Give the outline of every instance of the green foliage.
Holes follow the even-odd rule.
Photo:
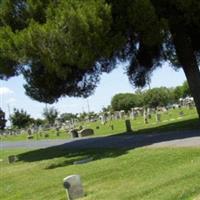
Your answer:
[[[41,119],[37,118],[39,119],[34,119],[33,121],[35,125],[39,127],[40,126],[45,124],[45,120]]]
[[[137,106],[142,106],[142,102],[141,99],[139,99],[137,95],[129,93],[120,93],[122,94],[118,94],[113,97],[111,101],[111,105],[113,110],[116,111],[124,110],[127,111],[132,109],[130,108],[139,107]]]
[[[43,111],[43,115],[48,123],[51,125],[52,125],[55,123],[55,119],[56,120],[58,116],[58,111],[53,107],[49,107],[51,108],[46,107]]]
[[[13,113],[10,117],[10,120],[13,127],[16,127],[20,129],[23,128],[25,128],[32,124],[34,120],[31,118],[29,114],[27,114],[27,112],[22,109],[20,110],[15,108]]]
[[[174,98],[177,102],[180,98],[184,98],[188,96],[191,96],[191,94],[187,81],[186,81],[181,85],[183,86],[177,86],[174,90]]]
[[[47,199],[51,200],[62,199],[66,199],[66,194],[64,190],[61,186],[61,181],[66,174],[80,174],[84,182],[84,188],[86,195],[81,199],[86,200],[125,200],[129,199],[140,200],[156,200],[160,199],[165,200],[184,200],[199,199],[200,183],[200,164],[200,153],[199,148],[137,148],[130,150],[118,149],[75,150],[51,147],[50,148],[30,150],[28,149],[21,150],[17,149],[3,150],[1,152],[0,158],[4,160],[1,164],[1,168],[2,172],[0,177],[1,185],[0,195],[3,200],[18,200],[27,199],[27,194],[31,200],[42,200]],[[89,157],[94,157],[93,161],[89,163],[81,165],[73,165],[73,162],[84,159]],[[19,161],[11,165],[6,162],[8,155],[16,155],[19,159]],[[9,194],[5,192],[9,184],[13,192]]]
[[[199,60],[200,42],[200,2],[197,0],[177,0],[171,1],[165,0],[161,1],[151,0],[128,0],[124,1],[118,0],[42,0],[2,0],[0,3],[0,78],[5,79],[18,74],[23,74],[26,81],[25,88],[27,95],[34,99],[42,102],[53,103],[63,96],[87,97],[93,93],[100,79],[100,75],[104,72],[109,72],[114,69],[118,61],[130,61],[126,71],[131,83],[136,86],[144,86],[149,80],[152,71],[166,61],[177,67],[184,67],[189,84],[200,114],[200,106],[198,93],[200,82],[199,70],[196,61]],[[189,69],[194,69],[193,73],[189,73]]]
[[[3,112],[3,111],[0,107],[0,130],[3,130],[4,129],[6,125],[6,121],[7,121],[5,118],[5,112]]]
[[[159,88],[155,88],[148,90],[144,93],[144,99],[145,105],[146,105],[152,108],[155,108],[159,106],[166,106],[171,103],[173,102],[173,94],[171,90],[165,87],[161,87]]]

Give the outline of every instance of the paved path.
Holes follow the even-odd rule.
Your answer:
[[[98,137],[84,138],[77,139],[71,140],[53,140],[31,141],[7,142],[0,142],[0,149],[15,148],[33,148],[35,149],[40,148],[44,148],[54,146],[58,146],[69,149],[78,149],[101,148],[125,148],[130,149],[132,148],[148,146],[149,147],[200,147],[200,129],[195,131],[186,131],[174,132],[158,134],[146,134],[140,135],[126,134],[122,135]]]

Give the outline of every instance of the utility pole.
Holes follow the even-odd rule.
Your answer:
[[[10,105],[9,104],[7,105],[8,109],[8,115],[10,119],[11,114],[10,109]]]
[[[88,112],[89,114],[90,112],[89,100],[87,99]]]

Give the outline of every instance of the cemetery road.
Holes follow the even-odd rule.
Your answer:
[[[40,148],[45,148],[49,147],[56,146],[62,147],[68,149],[81,149],[104,148],[117,148],[130,149],[140,147],[200,147],[200,130],[189,131],[171,132],[159,134],[148,134],[134,135],[134,133],[130,134],[124,134],[112,136],[92,137],[82,138],[67,140],[42,140],[38,141],[32,140],[26,141],[10,142],[6,142],[0,141],[0,149],[17,148],[31,148],[35,149]]]

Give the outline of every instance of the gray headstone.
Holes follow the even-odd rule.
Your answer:
[[[81,181],[80,175],[72,175],[67,177],[63,180],[64,182],[64,186],[66,190],[68,199],[71,200],[77,199],[83,197],[84,197],[84,193],[83,188]]]
[[[132,131],[131,124],[130,120],[125,120],[126,131],[129,132],[131,132]]]
[[[9,156],[8,157],[8,161],[9,165],[11,163],[13,163],[17,161],[17,157],[15,155],[11,155]]]
[[[94,133],[93,129],[84,129],[78,132],[79,137],[84,137],[94,135]]]
[[[161,113],[157,112],[159,113],[156,113],[156,120],[157,122],[161,122]]]
[[[75,138],[79,137],[78,132],[78,130],[76,129],[71,129],[70,132],[71,138]]]
[[[78,161],[74,161],[73,165],[74,164],[75,165],[84,164],[92,161],[93,159],[93,157],[89,157],[91,158],[86,158]]]

